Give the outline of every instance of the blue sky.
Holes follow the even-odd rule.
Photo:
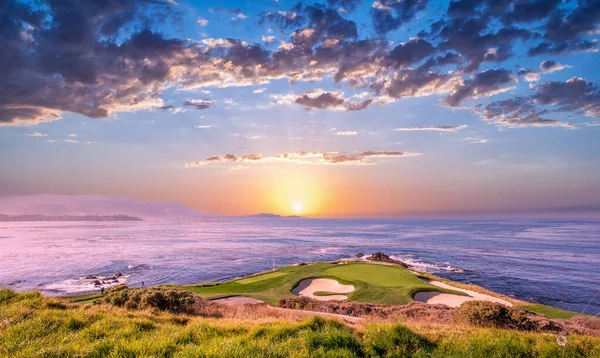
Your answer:
[[[7,3],[0,38],[7,49],[0,87],[0,147],[5,154],[0,159],[0,195],[48,193],[76,194],[97,193],[145,199],[177,201],[203,211],[225,214],[245,214],[263,211],[290,213],[301,202],[302,214],[320,216],[369,216],[442,215],[469,212],[518,212],[522,210],[600,206],[600,140],[600,99],[597,40],[599,36],[600,6],[591,1],[569,2],[547,1],[507,2],[501,12],[492,7],[501,3],[472,0],[455,2],[415,0],[401,2],[344,0],[314,1],[219,1],[170,1],[153,7],[132,1],[105,4],[49,2],[39,8],[17,0]],[[426,67],[426,63],[446,55],[455,59]]]

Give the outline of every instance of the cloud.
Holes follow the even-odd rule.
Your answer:
[[[389,54],[389,58],[395,66],[402,67],[407,67],[422,60],[435,53],[435,50],[431,43],[417,38],[401,44],[395,47]]]
[[[451,126],[431,126],[409,127],[404,127],[393,129],[396,131],[431,131],[452,132],[456,132],[462,129],[467,128],[467,125],[455,125]]]
[[[327,0],[328,5],[332,7],[336,7],[345,12],[350,12],[355,10],[363,1],[364,0]]]
[[[201,25],[202,26],[207,26],[209,22],[207,19],[199,18],[197,19],[197,23]]]
[[[347,12],[361,5],[359,0],[324,0],[319,3],[299,4],[288,9],[261,13],[258,23],[282,29],[282,38],[277,46],[248,42],[234,38],[206,38],[202,40],[168,37],[167,26],[182,20],[181,7],[158,1],[121,0],[117,6],[110,2],[91,2],[67,0],[49,2],[44,6],[33,6],[31,2],[17,2],[4,10],[0,35],[0,44],[4,55],[0,58],[0,126],[31,125],[60,119],[65,111],[99,119],[113,117],[117,112],[162,109],[175,113],[183,110],[164,103],[161,98],[168,89],[189,90],[211,87],[264,86],[272,81],[315,82],[332,79],[336,88],[346,87],[369,94],[356,102],[338,90],[325,90],[286,97],[288,103],[297,103],[311,110],[324,109],[355,111],[364,109],[375,103],[383,105],[403,98],[447,94],[446,105],[459,108],[464,101],[491,96],[510,89],[517,80],[508,70],[493,67],[518,53],[568,53],[594,50],[599,11],[596,2],[583,1],[577,6],[567,6],[551,0],[517,2],[480,0],[452,0],[444,10],[436,3],[423,0],[379,0],[371,3],[372,28],[362,29]],[[405,42],[394,46],[385,39],[386,35],[422,15],[428,15],[421,23],[423,30]],[[240,19],[246,16],[241,9],[213,8],[211,12]],[[579,100],[577,106],[588,115],[596,112],[590,96]],[[531,71],[516,75],[537,83],[542,72]],[[186,105],[203,110],[213,103],[188,101]],[[554,99],[543,105],[567,108]],[[494,68],[477,73],[482,64]],[[561,65],[557,64],[545,71],[557,71]]]
[[[264,93],[266,90],[266,88],[258,88],[260,89],[256,89],[252,92],[256,94]]]
[[[188,106],[193,107],[198,110],[204,110],[209,108],[213,105],[213,101],[209,99],[194,99],[190,100],[186,100],[183,104],[184,106]]]
[[[358,134],[356,131],[345,131],[341,132],[336,132],[336,134],[334,135],[341,136],[354,136]]]
[[[349,111],[359,111],[365,109],[372,104],[373,100],[372,98],[359,102],[354,102],[344,97],[344,93],[338,91],[328,92],[321,89],[317,89],[298,95],[291,94],[285,95],[271,95],[276,100],[275,104],[289,104],[293,103],[305,106],[307,110],[318,109],[342,110]]]
[[[476,144],[485,144],[489,142],[489,140],[484,138],[478,137],[465,137],[467,138],[463,138],[463,141]]]
[[[376,32],[380,35],[384,35],[392,31],[397,29],[402,25],[413,19],[417,13],[425,9],[429,2],[428,0],[379,0],[374,2],[373,1],[371,12],[372,19]]]
[[[540,65],[540,70],[544,73],[550,73],[554,72],[559,71],[566,68],[572,67],[568,65],[564,65],[552,60],[545,60],[547,61],[543,61]]]
[[[483,110],[480,114],[484,120],[492,122],[505,127],[556,127],[575,128],[572,124],[555,120],[541,117],[549,112],[545,110],[540,110],[534,106],[529,98],[521,97],[517,98],[493,102],[485,106]]]
[[[208,129],[213,127],[213,125],[196,125],[198,126],[194,126],[194,128],[199,129]]]
[[[524,79],[528,82],[536,82],[540,80],[541,74],[540,72],[529,69],[522,68],[517,72],[517,76],[522,77],[524,76]]]
[[[240,164],[238,163],[251,164],[281,162],[285,162],[301,164],[328,165],[372,165],[377,163],[377,159],[386,158],[395,158],[410,157],[420,155],[417,153],[390,151],[365,151],[348,153],[336,152],[309,152],[287,153],[270,156],[264,156],[260,154],[252,154],[237,156],[229,153],[221,156],[212,156],[200,161],[186,162],[185,168],[194,168],[212,164]]]
[[[263,35],[262,37],[262,41],[266,43],[270,43],[274,41],[275,40],[275,36],[273,36]]]
[[[45,134],[35,131],[31,131],[26,135],[36,137],[47,137],[47,134]]]
[[[532,101],[537,104],[548,105],[554,105],[556,111],[572,112],[590,117],[600,117],[600,88],[592,82],[588,82],[582,78],[578,77],[574,77],[564,82],[546,82],[536,87],[537,93],[531,97]]]
[[[465,83],[457,88],[446,100],[447,104],[452,107],[456,107],[460,105],[462,101],[469,99],[474,99],[491,96],[500,93],[508,91],[510,89],[509,84],[516,82],[516,78],[508,70],[502,69],[496,70],[487,70],[477,74],[472,81],[465,81]]]

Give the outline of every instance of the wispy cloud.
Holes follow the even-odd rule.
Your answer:
[[[342,132],[337,132],[336,135],[339,136],[354,136],[358,134],[356,131],[344,131]]]
[[[225,154],[221,156],[212,156],[199,161],[186,162],[185,167],[190,168],[200,167],[212,164],[238,164],[240,163],[251,164],[281,162],[285,162],[301,164],[330,165],[373,165],[377,163],[377,159],[386,158],[395,158],[412,157],[420,155],[420,153],[392,151],[365,151],[361,152],[310,152],[288,153],[270,156],[264,156],[260,154],[250,154],[238,156],[230,153]]]
[[[42,133],[35,131],[31,131],[26,135],[34,137],[47,137],[47,134]]]
[[[463,138],[463,142],[464,141],[471,143],[480,144],[484,144],[489,142],[489,140],[481,137],[477,137],[469,137]]]
[[[431,131],[452,132],[456,132],[460,130],[469,127],[466,125],[455,125],[449,126],[446,125],[442,126],[428,126],[408,127],[404,127],[393,129],[396,131]]]

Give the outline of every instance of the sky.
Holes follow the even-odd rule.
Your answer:
[[[0,4],[0,195],[59,194],[104,194],[137,199],[175,201],[206,213],[238,215],[266,212],[323,217],[385,217],[541,213],[568,216],[600,212],[600,42],[600,5],[599,1],[385,0],[288,1],[284,0],[160,1],[107,0],[103,1],[8,1]]]

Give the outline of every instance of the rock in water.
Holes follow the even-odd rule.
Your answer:
[[[366,258],[368,259],[366,260],[372,261],[389,263],[401,266],[407,268],[409,268],[407,264],[401,261],[392,259],[389,256],[382,252],[377,252]]]
[[[357,258],[361,258],[365,255],[363,253],[359,253],[354,256]]]

